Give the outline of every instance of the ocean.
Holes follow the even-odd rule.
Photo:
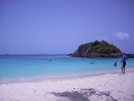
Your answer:
[[[74,57],[63,55],[0,55],[0,83],[9,82],[23,82],[34,81],[52,79],[56,79],[73,78],[84,76],[93,75],[97,75],[101,73],[120,72],[121,62],[120,64],[121,58],[84,58]],[[126,69],[127,71],[130,70],[134,69],[134,58],[129,58],[127,62]],[[114,64],[117,60],[117,66],[114,66]]]

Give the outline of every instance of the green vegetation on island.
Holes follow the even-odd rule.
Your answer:
[[[90,43],[83,44],[78,47],[77,51],[75,51],[72,55],[72,56],[77,57],[120,57],[121,55],[121,50],[114,45],[112,44],[107,43],[106,41],[102,40],[103,41],[88,42]]]
[[[80,45],[78,49],[79,52],[83,52],[87,50],[87,49],[90,50],[94,51],[94,52],[108,54],[113,53],[117,53],[121,52],[120,49],[116,48],[117,47],[113,45],[106,42],[107,41],[102,41],[98,42],[100,41],[94,41],[96,42],[92,42]]]

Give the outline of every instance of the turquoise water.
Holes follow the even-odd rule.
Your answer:
[[[33,80],[46,79],[59,77],[57,78],[63,78],[68,76],[72,77],[75,75],[76,77],[82,75],[94,74],[112,72],[120,72],[120,66],[121,66],[120,62],[120,58],[79,58],[63,55],[2,55],[0,57],[0,82],[7,82],[26,81]],[[134,58],[130,58],[129,60],[128,58],[127,64],[126,66],[127,70],[132,69],[134,68]],[[117,61],[117,65],[116,67],[113,65],[115,61]]]

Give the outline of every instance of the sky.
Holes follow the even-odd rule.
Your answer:
[[[134,53],[134,0],[0,0],[0,54],[66,54],[75,52],[81,44],[83,44],[91,42],[104,40],[111,44],[113,44],[123,52],[128,53]]]

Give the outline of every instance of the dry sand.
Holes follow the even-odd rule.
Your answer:
[[[99,76],[87,77],[70,79],[56,80],[46,80],[38,82],[17,83],[13,83],[1,84],[0,87],[0,101],[134,101],[134,72],[128,72],[130,73],[122,74],[107,74]]]

